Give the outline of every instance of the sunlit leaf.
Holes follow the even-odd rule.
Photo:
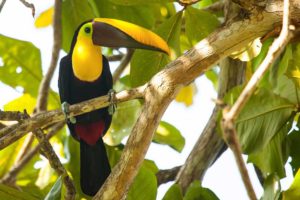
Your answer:
[[[162,121],[161,121],[158,127],[154,136],[153,141],[160,144],[164,144],[168,145],[175,150],[179,152],[181,152],[185,144],[185,140],[183,136],[181,134],[179,130],[172,125],[166,122]]]
[[[9,111],[24,111],[24,109],[30,114],[32,113],[36,105],[36,98],[34,98],[29,94],[25,94],[20,97],[16,99],[13,100],[5,105],[4,106],[4,110]]]
[[[130,75],[131,81],[132,86],[137,86],[143,84],[151,79],[151,77],[164,67],[168,63],[169,59],[168,56],[162,53],[150,51],[142,50],[136,50],[131,61]],[[173,53],[180,54],[180,48],[179,44],[180,38],[180,33],[182,16],[182,12],[180,12],[170,18],[160,25],[155,32],[159,34],[168,44],[170,46]]]
[[[197,199],[206,200],[219,200],[219,199],[210,189],[202,187],[199,181],[193,181],[195,182],[191,183],[186,192],[185,197],[184,195],[184,200],[199,200]]]
[[[60,176],[55,183],[47,195],[44,200],[60,200],[61,198],[62,182],[61,176]]]
[[[234,59],[238,59],[242,61],[247,62],[251,60],[255,57],[259,55],[260,52],[262,47],[262,43],[260,42],[260,38],[258,38],[249,43],[249,44],[238,51],[232,53],[230,57]]]
[[[195,93],[196,95],[197,89],[195,83],[193,83],[189,84],[189,85],[182,88],[180,90],[176,97],[176,101],[179,102],[183,103],[187,106],[189,106],[193,104],[193,100]]]
[[[25,192],[20,191],[16,189],[12,188],[2,184],[0,184],[0,199],[7,200],[35,200],[42,199],[33,196]]]
[[[142,166],[139,171],[138,175],[135,178],[133,183],[130,188],[127,196],[127,200],[135,200],[139,199],[148,200],[154,200],[156,199],[157,187],[157,183],[155,174],[150,170],[143,166]]]
[[[282,58],[281,59],[279,63],[278,74],[279,75],[283,75],[286,71],[288,67],[289,63],[289,61],[293,58],[293,54],[292,45],[290,44],[286,46],[285,51]]]
[[[186,10],[185,15],[186,22],[185,23],[185,28],[186,34],[191,44],[194,45],[198,42],[203,39],[214,30],[218,27],[220,23],[215,15],[214,15],[209,12],[202,10],[189,6]]]
[[[179,185],[177,184],[173,184],[168,190],[164,196],[162,200],[183,200],[183,196]]]
[[[23,92],[28,93],[33,96],[37,96],[39,84],[42,78],[41,60],[40,51],[39,49],[35,47],[32,43],[14,39],[5,36],[0,34],[0,59],[2,57],[3,65],[0,69],[0,81],[14,88],[19,87],[17,88]]]
[[[37,28],[41,28],[46,27],[52,24],[52,21],[54,12],[54,8],[52,7],[50,7],[50,8],[44,11],[39,15],[35,21],[35,27]]]
[[[283,200],[299,200],[300,198],[300,169],[299,169],[294,178],[294,180],[292,184],[287,191],[283,192]]]
[[[162,3],[166,3],[174,1],[175,0],[146,0],[148,1],[142,0],[109,0],[109,1],[114,3],[116,4],[128,6],[129,5],[145,4],[148,4]]]

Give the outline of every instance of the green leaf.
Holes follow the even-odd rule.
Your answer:
[[[283,200],[299,200],[300,198],[300,168],[294,178],[294,180],[292,184],[287,191],[283,192]]]
[[[2,184],[0,184],[0,199],[7,200],[37,200],[42,198],[37,198],[25,192],[20,191],[15,189]]]
[[[73,36],[75,31],[81,23],[82,23],[95,17],[95,16],[91,7],[88,1],[76,0],[66,0],[62,2],[62,36],[63,40],[62,41],[62,45],[63,49],[67,52],[69,52],[70,47]]]
[[[185,24],[185,28],[186,34],[191,44],[194,45],[207,36],[219,26],[220,24],[216,16],[207,11],[202,10],[194,8],[195,7],[188,6],[185,13],[185,17],[186,21]]]
[[[218,86],[218,77],[219,75],[217,71],[213,69],[206,71],[205,74],[206,78],[207,78],[211,81],[213,85],[215,90],[217,90]]]
[[[285,51],[282,58],[281,59],[279,63],[278,75],[283,75],[286,71],[289,65],[289,61],[293,58],[293,54],[292,45],[290,44],[286,46]]]
[[[292,123],[287,123],[279,132],[275,134],[275,135],[263,149],[259,151],[249,155],[248,160],[248,162],[252,162],[253,163],[260,168],[261,171],[265,174],[275,174],[279,177],[281,178],[285,177],[285,169],[284,167],[288,157],[288,148],[287,150],[288,145],[287,140],[286,138],[287,134],[291,128]]]
[[[154,136],[153,141],[160,144],[164,144],[168,145],[175,150],[179,152],[181,152],[185,144],[185,140],[183,136],[181,134],[179,130],[172,125],[166,122],[162,121],[161,121],[158,127]]]
[[[120,19],[126,21],[142,26],[146,28],[152,28],[155,22],[155,21],[158,17],[158,15],[155,16],[156,13],[159,12],[159,6],[151,5],[142,5],[128,6],[120,4],[117,4],[114,0],[113,2],[109,0],[90,0],[92,6],[94,11],[97,15],[98,17]]]
[[[148,169],[151,170],[155,175],[159,170],[159,169],[155,163],[155,162],[151,160],[145,159],[143,162],[143,166]]]
[[[300,88],[300,63],[299,58],[300,60],[300,45],[298,44],[293,52],[292,59],[289,60],[289,64],[288,68],[286,72],[287,77],[294,81],[295,85],[296,83],[297,88]]]
[[[38,88],[40,82],[42,78],[41,60],[40,51],[39,49],[35,47],[32,43],[14,39],[0,34],[0,58],[2,58],[3,66],[0,66],[0,81],[14,88],[18,87],[18,86],[23,88],[24,92],[28,93],[33,96],[37,96]]]
[[[117,4],[126,6],[130,5],[145,4],[155,4],[155,3],[159,4],[164,3],[172,2],[175,0],[146,0],[148,1],[142,0],[109,0],[109,1],[114,3]]]
[[[130,188],[127,196],[127,200],[135,200],[139,199],[146,200],[154,200],[156,199],[157,187],[157,183],[155,174],[150,170],[143,166],[142,166],[139,171],[138,175],[136,176],[134,181]]]
[[[207,188],[203,188],[200,183],[199,181],[194,181],[194,182],[190,184],[184,197],[184,200],[219,200],[219,199],[211,190]]]
[[[299,104],[300,94],[300,89],[295,82],[291,79],[287,78],[286,74],[281,76],[279,76],[278,79],[276,87],[273,89],[275,94],[276,94],[286,99],[296,105],[297,104]]]
[[[282,128],[286,124],[292,113],[295,107],[292,103],[285,99],[275,94],[263,89],[260,89],[253,95],[243,109],[238,118],[236,122],[237,126],[237,130],[240,141],[242,148],[245,153],[252,153],[260,151],[267,146],[271,140]]]
[[[150,80],[152,76],[162,69],[169,61],[168,56],[162,53],[144,50],[136,50],[131,61],[131,65],[130,72],[131,83],[133,87],[143,84]],[[167,42],[170,47],[173,54],[180,55],[180,34],[182,17],[182,13],[181,11],[167,20],[157,28],[155,32],[163,38]]]
[[[164,194],[163,200],[183,200],[183,196],[179,185],[177,184],[173,184],[168,190],[165,195]]]
[[[60,200],[61,198],[61,197],[62,181],[61,176],[60,176],[55,183],[47,195],[44,200]]]

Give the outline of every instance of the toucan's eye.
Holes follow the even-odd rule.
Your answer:
[[[85,33],[90,33],[91,32],[91,28],[89,27],[87,27],[84,29]]]

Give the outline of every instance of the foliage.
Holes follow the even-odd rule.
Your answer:
[[[262,173],[265,179],[263,199],[277,199],[281,195],[285,200],[299,199],[300,137],[299,130],[300,46],[297,42],[287,46],[281,56],[264,78],[256,91],[244,108],[237,120],[237,129],[243,151],[248,157],[248,162],[254,164]],[[64,0],[62,7],[62,31],[63,35],[62,48],[65,52],[69,51],[74,31],[81,23],[94,17],[103,17],[120,19],[134,23],[152,30],[166,40],[171,49],[171,56],[169,57],[161,53],[144,50],[136,50],[130,64],[130,72],[121,78],[113,87],[118,91],[127,89],[144,84],[169,63],[174,60],[218,28],[220,24],[219,16],[223,17],[223,13],[211,13],[202,9],[211,4],[216,0],[203,0],[184,9],[176,7],[173,0],[91,0],[87,1],[75,0]],[[21,93],[21,96],[4,105],[4,110],[27,111],[31,114],[36,104],[38,88],[43,76],[40,50],[30,42],[19,40],[8,36],[0,35],[0,81]],[[0,199],[60,199],[63,188],[61,177],[57,177],[43,156],[36,155],[18,175],[17,183],[23,191],[17,190],[4,185],[0,185]],[[113,119],[113,124],[105,137],[110,163],[113,167],[117,163],[124,147],[124,141],[129,134],[139,114],[142,101],[135,100],[119,104]],[[71,138],[67,131],[63,128],[51,141],[54,147],[74,181],[78,193],[75,199],[90,198],[81,193],[79,183],[79,144]],[[157,194],[157,183],[155,175],[159,170],[154,161],[145,160],[128,193],[128,199],[155,199]],[[271,38],[262,43],[257,39],[231,56],[247,62],[247,81],[258,67],[264,58],[273,39]],[[185,139],[175,125],[167,122],[161,121],[153,139],[155,143],[165,145],[180,153],[185,147]],[[164,200],[183,200],[201,199],[214,200],[218,198],[213,192],[196,181],[190,185],[185,196],[177,184],[172,185],[164,196]],[[17,152],[21,151],[24,139],[22,139],[0,152],[0,177],[6,174],[13,165],[17,156]],[[273,187],[286,173],[285,167],[288,157],[291,157],[291,164],[295,177],[294,182],[287,191],[274,191]],[[194,103],[193,98],[197,90],[196,85],[193,83],[183,86],[175,100],[189,106]],[[34,24],[38,28],[42,28],[52,25],[53,5],[38,16]],[[230,105],[235,101],[241,91],[242,87],[236,87],[227,93],[225,100]],[[206,76],[216,89],[218,84],[218,69],[214,68],[206,72]],[[60,106],[58,94],[51,90],[48,109],[54,109]],[[104,51],[106,56],[114,55],[117,51],[110,49]]]

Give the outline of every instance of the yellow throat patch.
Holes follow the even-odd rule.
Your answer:
[[[73,50],[72,59],[72,65],[74,74],[79,80],[91,82],[95,81],[102,73],[103,67],[102,63],[102,59],[101,48],[100,47],[93,44],[91,34],[92,36],[92,28],[90,33],[85,33],[84,30],[87,26],[91,28],[91,23],[88,23],[81,27],[81,28],[78,34],[76,43]]]

